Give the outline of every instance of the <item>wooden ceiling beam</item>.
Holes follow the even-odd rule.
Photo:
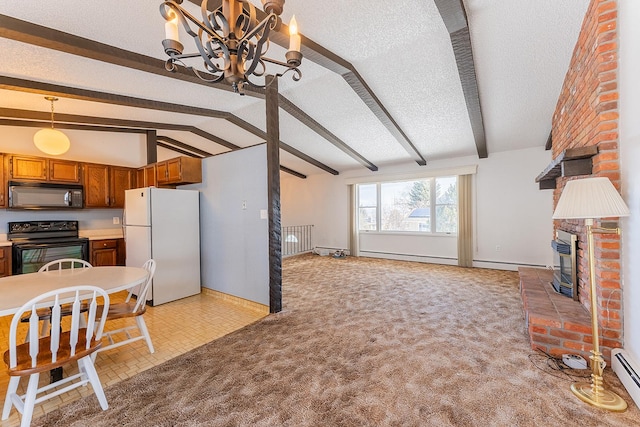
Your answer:
[[[158,135],[156,139],[161,142],[165,143],[165,145],[169,145],[173,147],[173,149],[179,149],[187,151],[190,153],[189,156],[203,158],[212,156],[212,154],[206,151],[197,148],[182,142],[170,137]]]
[[[177,147],[167,143],[163,142],[162,142],[159,137],[156,143],[158,147],[162,147],[169,150],[173,151],[186,156],[202,159],[202,157],[194,154],[194,153]]]
[[[232,90],[230,85],[223,83],[208,83],[198,78],[190,71],[183,67],[177,67],[177,71],[172,73],[165,70],[165,61],[122,49],[81,37],[0,14],[0,37],[3,37],[55,50],[133,69],[218,89],[228,91]],[[329,131],[324,128],[290,101],[280,94],[280,98],[296,108],[295,118],[321,136],[332,135]],[[363,157],[352,149],[344,142],[334,136],[329,141],[362,164]],[[192,114],[223,118],[230,113],[219,112],[211,116],[211,110],[201,109],[197,107],[191,107],[191,112],[181,111],[187,114]],[[246,85],[246,95],[264,99],[264,90]],[[157,101],[157,107],[166,108],[166,105],[176,105]],[[110,98],[102,96],[100,102],[112,103]],[[130,105],[142,108],[153,108],[149,106]],[[85,99],[94,101],[97,99]]]
[[[200,158],[213,156],[213,154],[197,148],[167,136],[158,136],[156,140],[161,141],[157,144],[165,148],[180,152],[193,157],[200,157]],[[292,175],[305,180],[307,176],[296,171],[281,165],[280,168],[281,171]]]
[[[336,136],[310,117],[308,117],[307,126],[326,140],[330,142],[339,149],[357,161],[362,165],[372,171],[377,171],[378,167],[343,142]],[[281,96],[279,98],[279,107],[294,117],[299,118],[301,114],[304,114],[301,109],[285,98]]]
[[[56,113],[55,128],[95,131],[134,133],[145,133],[150,129],[158,129],[190,132],[203,138],[232,150],[237,150],[243,148],[193,126],[131,120],[64,114]],[[0,119],[0,125],[30,127],[44,127],[50,123],[50,113],[16,109],[0,108],[0,116],[10,119]],[[281,149],[333,175],[339,175],[337,171],[286,144],[280,142]],[[263,132],[257,128],[253,129],[251,125],[240,122],[249,131],[257,132],[262,139]],[[293,171],[292,175],[300,177],[305,175]],[[289,169],[287,173],[293,170]]]
[[[175,79],[208,86],[227,91],[232,91],[231,86],[219,83],[215,84],[205,83],[191,72],[183,67],[170,74],[165,68],[165,61],[152,57],[128,51],[68,33],[53,29],[9,16],[0,14],[0,37],[6,38],[100,61],[167,77],[169,75]],[[255,93],[249,91],[249,96]]]
[[[309,60],[343,77],[353,90],[407,152],[418,165],[426,165],[426,160],[403,131],[352,64],[315,42],[301,34],[301,51],[305,59]],[[281,22],[278,27],[270,32],[270,41],[286,49],[289,47],[289,30],[287,25]],[[210,0],[207,7],[210,11],[220,8],[221,0]],[[256,10],[258,20],[262,20],[267,16],[262,10]],[[203,0],[188,0],[194,4],[200,6]]]
[[[158,110],[176,113],[189,114],[222,119],[236,125],[266,141],[266,133],[253,125],[230,113],[214,110],[138,98],[64,86],[15,78],[0,75],[0,89],[15,90],[94,102],[101,102],[130,107]],[[190,126],[160,123],[154,123],[150,127],[168,130],[185,130],[211,140],[232,150],[240,147],[195,127]],[[281,142],[282,149],[332,175],[338,175],[338,171],[311,157]],[[103,119],[92,117],[91,120],[110,120],[114,123],[120,123],[114,126],[125,125],[123,119]],[[56,112],[56,116],[60,121],[65,115]],[[75,116],[74,120],[82,120],[82,116]]]
[[[479,159],[488,157],[485,132],[474,62],[466,11],[461,0],[434,0],[441,15],[445,25],[449,33],[465,100]]]

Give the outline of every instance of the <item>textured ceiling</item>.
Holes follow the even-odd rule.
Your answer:
[[[286,23],[294,13],[304,36],[351,64],[391,118],[426,161],[478,154],[449,34],[434,0],[407,0],[399,2],[354,0],[347,2],[339,0],[287,0],[282,18]],[[473,54],[488,153],[545,145],[550,130],[551,118],[589,0],[509,0],[464,0]],[[229,113],[233,120],[167,112],[63,97],[56,105],[56,113],[156,122],[194,126],[243,148],[263,141],[261,137],[235,125],[233,119],[265,131],[264,100],[250,96],[239,96],[227,91],[121,66],[1,37],[0,46],[6,59],[0,63],[0,76],[16,78]],[[378,167],[415,160],[342,76],[306,58],[301,67],[304,79],[294,83],[286,74],[279,82],[280,93],[335,139],[329,140],[281,108],[281,141],[337,171],[365,168],[364,164],[335,145],[338,140]],[[153,58],[166,60],[160,41],[164,38],[163,20],[158,11],[160,0],[89,2],[81,0],[0,2],[0,13]],[[40,94],[0,89],[0,107],[47,112],[49,107]],[[228,149],[189,132],[158,130],[158,135],[169,137],[215,155]],[[283,151],[280,158],[283,165],[303,174],[326,173],[322,169]],[[269,55],[280,59],[285,50],[272,43]],[[184,6],[197,16],[200,8],[186,0]],[[183,43],[192,51],[187,35],[182,34]],[[261,8],[260,0],[250,2]]]

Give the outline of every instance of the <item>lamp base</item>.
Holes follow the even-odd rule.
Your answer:
[[[627,404],[620,396],[610,391],[602,389],[599,390],[597,396],[593,390],[593,385],[590,383],[572,383],[571,388],[572,392],[582,401],[598,408],[616,412],[624,412],[627,408]]]

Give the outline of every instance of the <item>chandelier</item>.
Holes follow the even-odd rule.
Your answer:
[[[264,76],[267,70],[267,63],[277,65],[285,70],[276,75],[280,77],[291,70],[294,82],[300,80],[302,75],[299,69],[302,59],[300,48],[300,38],[294,16],[289,24],[290,38],[290,45],[285,55],[286,63],[265,56],[269,48],[269,32],[278,27],[285,0],[261,0],[266,17],[258,23],[255,6],[245,0],[223,0],[220,7],[210,12],[207,7],[208,0],[203,0],[201,4],[202,20],[198,20],[181,6],[182,0],[162,1],[160,12],[166,21],[165,26],[165,38],[162,43],[165,52],[169,57],[164,65],[166,69],[173,72],[177,71],[176,64],[180,64],[191,70],[201,80],[212,83],[224,80],[232,85],[234,92],[244,95],[245,84],[255,87],[263,88],[265,84],[257,84],[255,79]],[[197,52],[183,53],[184,47],[179,40],[178,22],[182,25],[187,34],[193,38]],[[192,64],[197,64],[203,60],[202,69],[195,68]]]

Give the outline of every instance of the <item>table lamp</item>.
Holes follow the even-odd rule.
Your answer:
[[[627,407],[626,403],[619,395],[604,389],[602,375],[605,363],[599,348],[599,333],[594,250],[593,233],[599,233],[620,234],[620,229],[593,228],[595,218],[611,218],[627,216],[631,213],[622,198],[609,179],[605,177],[591,177],[567,182],[559,200],[552,219],[585,219],[587,233],[591,316],[593,343],[592,355],[590,356],[592,373],[590,383],[573,383],[571,387],[572,392],[581,400],[598,408],[619,412],[624,411]]]

